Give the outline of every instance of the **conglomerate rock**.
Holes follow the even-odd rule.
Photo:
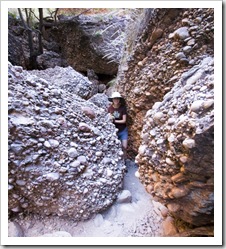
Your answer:
[[[121,58],[124,45],[124,33],[127,21],[127,17],[113,14],[108,15],[94,15],[88,16],[84,15],[59,17],[57,22],[45,22],[42,31],[42,37],[43,53],[40,55],[39,48],[39,43],[38,38],[39,30],[34,27],[32,31],[33,50],[32,54],[37,58],[35,68],[43,70],[51,67],[52,68],[56,66],[65,67],[71,65],[76,71],[86,73],[89,69],[93,70],[98,74],[111,75],[113,76],[117,74],[118,66]],[[8,20],[8,41],[8,48],[9,52],[8,59],[14,65],[21,66],[25,69],[34,69],[34,66],[30,65],[29,57],[31,56],[30,46],[28,40],[28,34],[21,21],[19,18],[15,18],[9,15]]]
[[[146,187],[146,190],[155,197],[155,200],[166,204],[169,210],[174,216],[182,219],[187,222],[197,226],[214,223],[214,197],[213,193],[214,183],[214,92],[214,71],[213,58],[207,57],[200,64],[195,66],[181,76],[181,78],[167,95],[165,95],[162,102],[156,102],[152,109],[147,112],[144,120],[144,124],[141,136],[142,140],[136,160],[139,165],[139,170],[140,178]]]
[[[129,133],[128,153],[132,159],[138,154],[137,159],[139,166],[140,178],[146,187],[147,191],[154,196],[156,200],[162,202],[174,216],[195,225],[213,224],[213,205],[214,201],[213,194],[213,135],[214,131],[213,124],[213,69],[212,60],[214,56],[214,9],[202,8],[179,9],[175,8],[165,9],[154,9],[144,10],[143,25],[141,21],[140,32],[136,33],[135,42],[133,28],[136,27],[136,23],[129,25],[130,29],[127,35],[128,39],[117,77],[117,89],[125,98],[127,102]]]
[[[83,220],[88,218],[93,214],[105,209],[116,199],[118,193],[121,189],[125,166],[122,157],[121,143],[117,138],[114,126],[109,119],[106,111],[70,92],[57,84],[57,80],[51,82],[36,76],[18,66],[12,66],[9,62],[8,73],[9,80],[8,89],[8,102],[9,106],[8,125],[8,169],[9,191],[8,206],[10,211],[15,213],[22,212],[30,212],[45,215],[53,214],[60,216],[69,216],[76,220]]]
[[[162,202],[174,216],[197,226],[213,223],[213,76],[214,14],[214,9],[203,8],[177,9],[162,9],[144,9],[143,20],[139,22],[139,18],[127,26],[132,35],[129,43],[125,43],[125,52],[120,64],[117,84],[114,89],[119,91],[126,99],[129,117],[129,144],[130,156],[135,157],[139,165],[140,178],[149,193],[153,195],[156,200]],[[93,94],[97,89],[93,89],[91,94],[83,97],[85,99],[92,98],[87,101],[76,98],[76,103],[85,103],[84,113],[92,120],[96,120],[95,112],[97,107],[90,109],[94,104],[105,109],[105,98],[104,94],[100,98]],[[63,36],[58,28],[53,32],[63,41],[64,53],[69,55],[69,59],[73,62],[76,53],[76,61],[84,55],[71,47],[67,48],[67,44],[75,34],[70,34],[74,27],[70,25],[67,34]],[[56,77],[49,90],[45,92],[46,85],[42,79],[38,85],[44,85],[37,96],[33,101],[43,100],[43,105],[48,105],[41,111],[46,115],[50,110],[45,95],[52,91],[52,87],[58,81]],[[99,32],[94,31],[93,23],[86,22],[88,29],[80,32],[92,31],[94,41],[100,42],[102,37]],[[10,162],[14,168],[18,168],[12,150],[20,152],[20,146],[16,145],[9,149],[11,154]],[[56,92],[64,93],[67,83],[62,81]],[[110,70],[104,68],[105,72],[113,75],[116,71],[116,67],[109,64]],[[60,101],[55,96],[56,102],[65,101],[65,105],[70,105],[73,95]],[[56,142],[45,141],[41,138],[39,145],[44,143],[48,146],[53,146]],[[14,70],[18,78],[22,77],[18,71],[22,69],[15,66]],[[23,198],[19,198],[16,192],[13,198],[17,198],[17,203],[23,203]],[[80,41],[85,41],[86,46],[91,41],[82,36]],[[28,80],[28,85],[36,85],[33,81]],[[79,25],[76,21],[71,20],[74,26]],[[28,119],[19,118],[21,123]],[[82,124],[81,129],[89,129]],[[35,113],[41,108],[37,105]],[[73,86],[68,82],[69,90]],[[24,90],[19,83],[18,88]],[[98,69],[96,73],[103,72]],[[54,72],[50,76],[54,78]],[[21,106],[19,98],[18,106]],[[59,112],[63,109],[59,106]],[[16,204],[12,208],[16,210]],[[135,32],[132,28],[136,26]],[[71,139],[67,136],[67,141]]]
[[[77,72],[71,67],[61,67],[57,66],[52,68],[48,68],[44,70],[34,70],[30,71],[32,75],[35,75],[47,81],[52,84],[53,84],[66,91],[77,95],[83,99],[87,100],[93,96],[98,92],[98,85],[91,82],[88,78],[83,76],[82,74]]]
[[[126,44],[126,49],[121,62],[117,79],[117,90],[122,93],[126,100],[128,108],[129,118],[129,154],[133,157],[137,154],[138,148],[141,142],[140,136],[143,124],[142,120],[145,116],[147,111],[152,108],[155,102],[162,101],[164,95],[171,90],[175,83],[180,79],[181,75],[195,65],[198,65],[207,55],[213,55],[214,27],[213,16],[215,10],[202,8],[179,9],[175,8],[165,9],[155,9],[145,10],[145,15],[142,19],[146,20],[140,28],[141,32],[137,33],[137,37],[134,37],[133,25],[136,27],[136,22],[130,24],[130,33],[127,34],[128,40]]]
[[[118,67],[121,57],[124,44],[123,36],[125,29],[126,21],[127,21],[125,17],[115,16],[94,16],[79,15],[78,17],[74,16],[66,17],[59,21],[56,26],[54,26],[46,31],[49,41],[52,41],[58,44],[61,49],[60,53],[70,66],[72,66],[76,71],[85,72],[89,69],[93,69],[98,74],[114,75],[117,73]]]

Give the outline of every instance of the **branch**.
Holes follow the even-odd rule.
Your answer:
[[[53,12],[54,14],[54,20],[56,24],[56,19],[58,11],[59,11],[59,8],[56,8],[55,12]]]
[[[18,8],[19,15],[23,25],[26,30],[27,26],[25,22],[20,8]]]
[[[38,21],[39,21],[39,18],[37,17],[32,9],[30,9],[31,12]]]

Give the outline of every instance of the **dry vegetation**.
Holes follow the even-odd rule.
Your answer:
[[[64,15],[81,15],[79,14],[88,15],[107,15],[111,14],[112,15],[127,15],[131,10],[132,9],[118,8],[60,8],[58,12],[59,15],[63,14]]]
[[[114,9],[102,8],[61,8],[58,13],[60,14],[69,15],[78,15],[82,13],[86,15],[103,14],[105,14],[110,12]]]

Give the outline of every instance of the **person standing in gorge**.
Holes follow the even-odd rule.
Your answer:
[[[108,98],[111,103],[112,101],[112,103],[108,108],[108,113],[112,114],[111,115],[112,120],[118,130],[117,132],[118,138],[121,142],[124,155],[124,159],[126,159],[127,155],[128,135],[128,130],[126,122],[127,120],[127,111],[124,98],[121,96],[119,92],[113,92],[111,97]]]

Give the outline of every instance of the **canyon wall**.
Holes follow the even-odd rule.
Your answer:
[[[154,198],[167,206],[172,215],[194,225],[200,226],[213,223],[213,217],[214,199],[213,194],[214,164],[214,143],[214,112],[213,108],[214,98],[214,68],[213,64],[214,58],[214,9],[206,9],[157,9],[146,11],[146,20],[143,24],[143,30],[136,35],[136,43],[129,39],[132,34],[132,27],[128,37],[126,48],[117,79],[117,88],[123,95],[127,102],[129,118],[129,153],[132,158],[136,157],[136,161],[139,166],[140,179],[144,184],[147,190]]]

